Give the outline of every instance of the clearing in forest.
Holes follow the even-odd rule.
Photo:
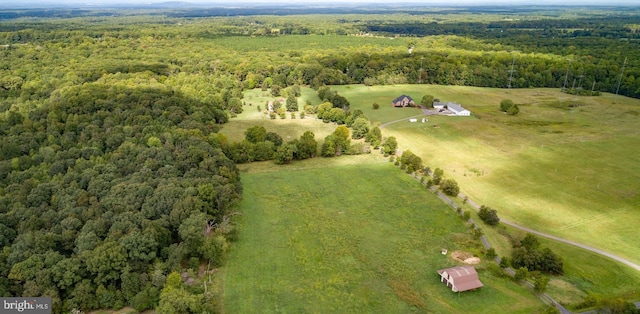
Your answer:
[[[544,306],[525,288],[500,275],[501,270],[484,262],[476,266],[485,285],[482,289],[457,295],[440,282],[436,270],[457,265],[453,258],[440,254],[443,247],[480,254],[480,244],[453,211],[416,181],[381,158],[375,163],[367,156],[361,156],[365,162],[355,165],[324,167],[317,163],[306,169],[303,162],[281,168],[276,172],[253,172],[249,170],[243,173],[244,197],[239,206],[239,241],[233,245],[224,274],[224,310],[231,313],[282,312],[339,312],[402,313],[416,311],[458,313],[479,312],[494,313],[506,308],[515,313],[532,313]]]

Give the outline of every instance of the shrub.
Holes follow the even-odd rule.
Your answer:
[[[514,102],[510,99],[503,99],[500,103],[500,110],[504,112],[507,112],[513,105],[514,107]]]
[[[496,226],[499,222],[499,218],[496,210],[492,209],[491,208],[484,205],[483,204],[480,208],[478,215],[485,223],[492,226]]]
[[[358,142],[353,144],[347,149],[346,154],[349,155],[358,155],[363,154],[368,152],[368,150],[366,146],[362,143],[360,142]]]
[[[433,173],[433,181],[434,185],[438,185],[441,183],[444,172],[442,169],[438,168],[436,168]]]
[[[316,114],[318,108],[310,104],[308,104],[304,106],[304,112],[306,112],[308,114]]]
[[[375,102],[372,104],[373,109],[379,109],[379,104]]]
[[[526,280],[526,279],[528,276],[528,269],[525,267],[521,267],[516,270],[514,277],[515,280],[518,281]]]
[[[500,262],[499,264],[501,268],[506,268],[510,266],[510,259],[507,257],[503,256],[502,258],[501,256]]]
[[[519,109],[518,105],[514,104],[514,105],[510,107],[507,111],[508,114],[511,115],[517,115],[519,113]]]
[[[549,278],[545,276],[538,276],[535,281],[534,284],[534,291],[538,293],[542,293],[546,291],[549,282]]]
[[[497,258],[497,253],[496,253],[494,248],[489,248],[485,254],[485,255],[488,259],[493,260],[496,256]]]

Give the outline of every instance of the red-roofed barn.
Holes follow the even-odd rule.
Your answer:
[[[476,289],[484,286],[479,280],[477,272],[473,266],[458,266],[440,270],[436,271],[441,277],[441,282],[445,282],[447,286],[451,288],[453,292],[461,292]]]

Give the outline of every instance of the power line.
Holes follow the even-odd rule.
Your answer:
[[[570,67],[571,61],[570,59],[567,66],[567,70],[566,72],[564,84],[562,89],[563,93],[566,89],[566,87],[568,80],[569,69]]]
[[[582,90],[582,86],[581,83],[582,79],[586,76],[584,75],[580,75],[578,76],[579,78],[578,86],[577,88],[578,90]]]
[[[419,74],[419,84],[423,83],[422,82],[422,78],[423,64],[424,56],[421,56],[420,61],[421,59],[421,64]]]
[[[619,81],[617,85],[616,94],[617,96],[619,91],[619,90],[625,67],[627,62],[627,58],[625,56],[625,58],[621,72],[619,79]]]
[[[511,67],[511,70],[507,71],[511,73],[510,74],[508,88],[511,88],[512,86],[513,72],[515,72],[514,68],[515,60],[515,55],[514,53]]]

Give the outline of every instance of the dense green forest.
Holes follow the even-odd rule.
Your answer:
[[[231,73],[248,88],[263,84],[283,86],[301,84],[317,87],[322,85],[363,83],[368,84],[420,83],[499,87],[561,87],[609,92],[640,98],[640,71],[637,63],[640,58],[640,16],[629,11],[612,11],[609,16],[572,18],[539,16],[514,18],[515,14],[487,15],[485,22],[473,15],[439,22],[432,15],[347,15],[241,16],[233,18],[176,18],[174,13],[165,15],[129,16],[58,19],[47,20],[15,19],[0,24],[0,43],[7,45],[4,56],[21,44],[73,44],[89,50],[121,43],[139,46],[139,53],[148,45],[167,44],[176,40],[212,42],[222,40],[244,58],[229,56],[226,48],[222,55],[231,59],[221,60],[220,52],[216,52],[225,72]],[[379,49],[379,44],[364,47],[354,39],[322,38],[318,36],[352,35],[404,37],[389,46],[413,48],[413,53],[399,54],[398,50],[388,51]],[[3,75],[0,91],[17,93],[27,74]],[[157,64],[134,64],[127,67],[148,67],[152,71],[163,71],[162,66],[174,65],[182,68],[181,60],[170,58],[168,50]],[[314,35],[304,39],[271,39],[285,35]],[[229,36],[241,36],[255,39],[229,42]],[[46,59],[47,53],[41,49],[36,56],[24,56]],[[269,55],[268,62],[264,58],[269,50],[279,52],[277,56]],[[102,71],[124,71],[115,65]],[[343,53],[349,47],[358,49]]]
[[[242,108],[242,90],[307,85],[319,89],[322,85],[419,83],[506,87],[559,87],[615,92],[632,97],[640,97],[639,40],[640,17],[617,11],[595,20],[549,17],[507,22],[503,15],[486,13],[487,22],[466,22],[468,11],[439,22],[434,12],[413,15],[406,12],[383,14],[205,17],[174,11],[88,11],[3,11],[0,26],[0,242],[0,295],[52,295],[56,314],[74,309],[118,308],[129,305],[140,311],[155,308],[161,313],[215,311],[216,293],[198,281],[202,274],[224,263],[224,252],[236,235],[229,221],[232,206],[243,194],[235,162],[274,159],[274,155],[244,159],[241,150],[247,145],[230,143],[217,131]],[[314,135],[307,133],[296,142],[282,147],[298,159],[316,156]],[[343,126],[322,143],[322,156],[348,149],[348,131]],[[359,125],[359,137],[368,136],[368,125],[354,112],[342,122]],[[199,284],[182,285],[183,280]]]
[[[105,308],[118,308],[129,304],[142,311],[177,296],[162,290],[168,273],[182,269],[182,263],[191,259],[190,266],[197,271],[203,260],[213,267],[220,265],[230,228],[224,225],[229,206],[240,197],[242,189],[234,163],[223,154],[215,133],[219,123],[226,121],[226,113],[218,106],[193,99],[156,81],[152,74],[137,76],[119,74],[103,77],[93,82],[57,89],[44,101],[26,114],[11,110],[0,122],[1,146],[0,177],[1,229],[3,245],[1,295],[53,295],[57,310]]]

